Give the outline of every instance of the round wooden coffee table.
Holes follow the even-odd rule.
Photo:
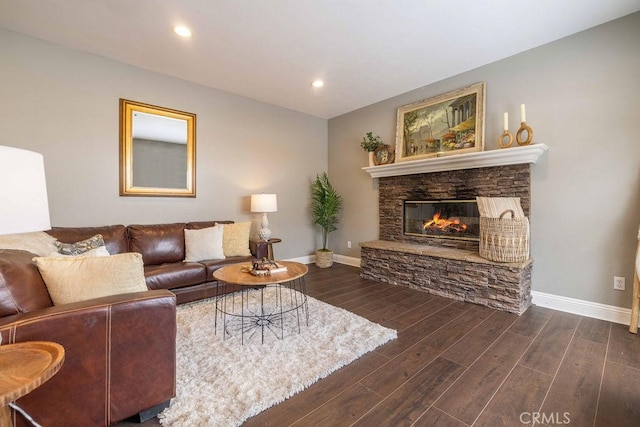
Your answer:
[[[305,318],[308,327],[308,308],[305,282],[304,277],[308,271],[307,266],[298,262],[276,261],[286,267],[287,271],[275,273],[268,276],[254,276],[248,271],[251,267],[251,263],[242,263],[225,266],[215,271],[212,277],[217,281],[215,326],[217,334],[218,314],[221,318],[223,329],[223,339],[240,331],[242,345],[245,341],[245,334],[253,335],[256,331],[261,333],[261,342],[264,343],[265,332],[270,331],[280,339],[284,339],[285,319],[292,316],[299,333],[301,314]],[[234,292],[223,293],[227,285],[236,285],[238,289]]]
[[[9,404],[32,391],[48,380],[59,371],[64,361],[65,352],[63,347],[57,343],[42,341],[33,341],[6,345],[0,345],[0,395],[0,426],[11,425],[11,414]],[[21,409],[15,408],[27,416]]]

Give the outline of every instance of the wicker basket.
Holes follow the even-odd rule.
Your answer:
[[[529,259],[529,239],[530,233],[529,226],[529,222],[527,218],[513,218],[514,214],[513,209],[503,211],[499,218],[492,218],[480,217],[480,234],[479,255],[483,258],[498,262],[523,262]],[[511,218],[503,218],[507,213],[511,213]]]
[[[333,262],[333,251],[327,250],[316,250],[316,259],[315,263],[317,267],[322,268],[327,268],[332,266]]]

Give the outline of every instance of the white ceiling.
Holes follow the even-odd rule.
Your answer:
[[[0,27],[40,38],[154,71],[324,118],[331,118],[575,33],[640,10],[640,0],[169,0],[0,0]],[[176,24],[189,25],[194,36],[187,40],[177,38],[169,29]],[[325,86],[319,90],[310,86],[311,80],[325,79]]]

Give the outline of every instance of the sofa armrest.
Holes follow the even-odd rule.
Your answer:
[[[127,418],[170,399],[175,396],[176,299],[174,294],[166,290],[151,291],[117,295],[52,307],[0,319],[0,331],[4,344],[36,340],[57,342],[65,348],[65,362],[57,374],[37,389],[16,402],[41,425],[64,425],[72,420],[75,425],[92,426],[105,426]],[[23,420],[17,415],[18,426]]]

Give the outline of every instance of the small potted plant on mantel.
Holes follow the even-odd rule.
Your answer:
[[[328,235],[331,231],[335,231],[339,222],[339,217],[343,204],[343,198],[338,194],[329,181],[327,173],[324,172],[317,175],[311,186],[311,214],[314,223],[320,226],[322,233],[322,248],[316,250],[316,259],[315,263],[317,267],[324,268],[331,267],[333,263],[333,251],[328,249]]]
[[[377,148],[383,144],[381,138],[377,135],[374,137],[372,132],[367,132],[365,136],[360,144],[363,149],[368,152],[369,156],[369,166],[375,166],[374,157],[374,153]]]

